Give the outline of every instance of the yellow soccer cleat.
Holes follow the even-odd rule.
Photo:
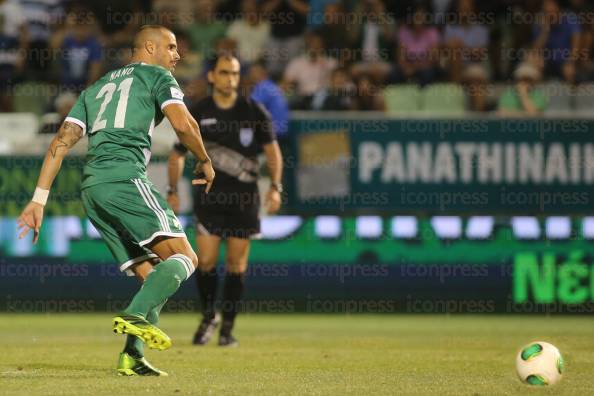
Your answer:
[[[120,353],[117,369],[118,375],[125,376],[167,376],[169,374],[152,366],[144,357],[138,358],[133,357],[125,352]]]
[[[142,317],[131,315],[121,315],[113,318],[113,333],[133,335],[139,337],[150,349],[165,350],[171,347],[172,343],[170,337],[157,327],[151,324]]]

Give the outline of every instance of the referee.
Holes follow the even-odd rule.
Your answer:
[[[212,95],[197,103],[190,111],[199,122],[205,146],[210,155],[217,178],[208,194],[199,186],[194,187],[194,210],[196,218],[196,240],[198,248],[199,264],[196,277],[203,313],[203,318],[194,336],[193,344],[204,345],[210,340],[220,321],[216,308],[218,277],[216,265],[222,240],[226,242],[226,272],[221,306],[222,316],[218,346],[237,346],[238,342],[232,335],[234,321],[240,307],[244,286],[244,278],[248,263],[250,240],[260,234],[260,197],[257,184],[259,169],[257,156],[264,151],[271,179],[271,185],[266,195],[265,202],[268,214],[274,214],[279,210],[281,203],[282,156],[268,114],[255,102],[238,94],[240,74],[240,63],[233,55],[223,54],[216,57],[207,76],[213,88]],[[179,210],[178,181],[182,172],[187,151],[183,145],[176,143],[169,157],[169,178],[168,201],[175,211]]]

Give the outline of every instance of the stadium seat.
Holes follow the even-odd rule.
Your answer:
[[[416,112],[420,110],[420,101],[421,95],[420,88],[415,84],[407,84],[405,85],[390,85],[384,89],[384,98],[388,114],[402,114],[410,112]]]
[[[589,83],[587,84],[582,84],[578,87],[576,95],[576,110],[581,113],[591,115],[594,108],[594,84]]]
[[[512,84],[500,83],[496,83],[488,86],[489,88],[489,97],[493,98],[495,99],[495,103],[498,103],[499,98],[511,87],[513,87],[513,85]]]
[[[421,110],[425,113],[433,114],[456,115],[463,114],[465,111],[465,95],[461,85],[450,83],[440,83],[428,86],[422,91],[421,100]]]
[[[15,112],[28,112],[33,113],[39,116],[43,115],[46,111],[51,98],[51,89],[48,84],[35,82],[26,82],[17,85],[14,90],[13,106]]]
[[[0,146],[3,151],[10,152],[21,146],[30,146],[35,141],[35,137],[39,125],[37,117],[31,113],[0,113],[0,125],[3,125],[0,129]]]
[[[548,98],[548,105],[545,114],[552,114],[572,111],[575,107],[574,103],[575,101],[575,93],[569,85],[565,83],[557,81],[545,83],[539,87],[544,91],[546,97]]]

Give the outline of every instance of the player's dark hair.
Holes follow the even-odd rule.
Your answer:
[[[162,30],[171,32],[171,30],[165,26],[153,24],[148,24],[140,27],[137,31],[134,37],[133,45],[133,49],[140,48],[142,44],[140,41],[140,37],[144,34],[142,33],[149,30]]]
[[[170,31],[170,29],[162,25],[152,24],[145,24],[147,25],[142,25],[138,30],[137,34],[145,30],[152,29],[160,30],[161,29],[165,30]]]

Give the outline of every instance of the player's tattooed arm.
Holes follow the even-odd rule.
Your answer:
[[[83,129],[79,126],[71,122],[65,121],[52,141],[45,157],[39,176],[36,189],[32,200],[25,208],[19,217],[17,223],[20,230],[19,238],[23,238],[32,229],[34,233],[33,242],[37,242],[43,218],[44,206],[47,200],[51,186],[61,167],[63,159],[70,149],[80,140],[83,135]]]
[[[83,136],[83,129],[79,126],[71,122],[65,121],[60,128],[56,135],[53,139],[47,152],[40,173],[37,185],[36,186],[45,190],[49,190],[54,180],[60,169],[64,158],[68,152]]]
[[[60,128],[52,142],[48,150],[49,154],[54,158],[58,155],[59,151],[61,151],[65,154],[81,139],[83,135],[83,131],[81,127],[71,122],[65,121]]]

